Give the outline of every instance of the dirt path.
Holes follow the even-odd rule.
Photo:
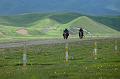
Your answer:
[[[82,40],[84,39],[70,39],[66,40],[62,39],[48,39],[46,40],[38,40],[26,41],[18,42],[6,43],[0,44],[0,48],[6,48],[19,47],[23,47],[25,45],[29,46],[33,45],[37,45],[50,44],[55,44],[64,43],[69,42],[67,43],[74,42],[80,42],[80,40],[82,44],[82,41],[91,41],[91,42],[95,40],[97,39],[86,39]],[[111,40],[112,39],[112,40],[116,38],[103,38],[102,39],[98,39],[97,40],[101,41],[99,40]],[[118,38],[117,37],[117,39],[118,39]]]
[[[25,45],[26,44],[28,46],[33,45],[37,45],[48,44],[52,44],[65,43],[67,41],[68,42],[72,42],[79,41],[79,39],[66,40],[62,39],[51,39],[47,40],[40,40],[28,41],[16,42],[10,43],[6,43],[0,44],[0,48],[6,48],[17,47],[21,47]]]

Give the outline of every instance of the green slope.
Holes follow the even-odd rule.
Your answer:
[[[24,28],[29,32],[29,35],[26,36],[57,36],[62,36],[62,33],[65,28],[69,28],[71,34],[74,35],[78,34],[78,29],[75,28],[79,27],[83,27],[86,30],[90,32],[91,34],[96,35],[120,35],[120,32],[110,27],[112,27],[116,28],[116,26],[118,26],[117,28],[119,31],[119,27],[120,23],[118,23],[118,18],[114,21],[115,17],[112,21],[113,21],[111,25],[109,21],[108,23],[103,17],[101,17],[103,22],[99,21],[97,21],[101,18],[96,19],[97,17],[84,16],[80,14],[76,13],[48,13],[44,14],[27,14],[12,16],[0,16],[0,32],[4,34],[2,36],[0,33],[0,36],[4,37],[7,36],[7,37],[9,36],[14,37],[19,36],[23,36],[16,33],[16,31],[17,29]]]
[[[92,16],[88,16],[95,21],[96,21],[110,27],[116,30],[120,31],[120,16],[109,16],[103,17],[95,16],[97,17],[93,16],[95,17]]]
[[[38,20],[41,20],[48,16],[50,14],[21,14],[23,15],[9,16],[0,16],[0,24],[9,26],[22,27],[27,27],[29,24]]]
[[[93,34],[108,34],[117,33],[119,32],[115,30],[110,28],[107,26],[103,24],[96,22],[89,18],[85,16],[81,16],[83,17],[80,17],[76,19],[69,23],[68,22],[68,26],[73,27],[77,26],[78,27],[82,27],[87,30]]]
[[[11,26],[0,25],[0,34],[1,32],[0,36],[2,37],[6,37],[7,35],[7,37],[12,36],[18,36],[20,35],[16,33],[16,30],[19,28]]]
[[[39,34],[41,35],[42,34],[46,34],[50,31],[56,28],[60,25],[57,21],[47,18],[44,18],[46,19],[36,21],[36,22],[31,23],[29,28],[27,29],[31,32],[29,33],[33,35]]]
[[[59,22],[60,23],[64,24],[69,22],[81,16],[82,16],[82,14],[74,13],[61,13],[57,14],[52,14],[50,17],[50,18]]]
[[[76,28],[81,27],[83,28],[89,32],[94,35],[108,35],[119,34],[119,32],[107,26],[100,23],[96,22],[89,18],[85,16],[80,16],[82,17],[79,17],[75,19],[70,22],[65,24],[61,24],[56,30],[48,32],[51,34],[53,34],[54,33],[59,35],[62,34],[62,33],[64,29],[65,28],[69,28],[71,32],[69,33],[74,34],[78,34],[78,29]]]
[[[32,13],[30,14],[24,14],[12,16],[0,16],[0,24],[3,25],[9,26],[24,27],[29,27],[29,23],[30,24],[37,21],[42,20],[46,19],[44,18],[49,18],[53,20],[55,20],[60,23],[67,23],[80,16],[81,16],[81,14],[75,13],[40,13],[42,14],[38,13],[39,14],[35,13],[37,14],[33,13],[35,14]]]

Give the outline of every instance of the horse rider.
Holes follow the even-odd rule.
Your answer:
[[[80,28],[79,31],[79,37],[82,39],[84,35],[84,32],[82,28]]]
[[[64,39],[67,39],[69,35],[69,33],[68,29],[65,29],[63,32]],[[66,35],[66,36],[65,37],[65,35]]]
[[[69,35],[69,32],[67,28],[66,30],[65,28],[64,33],[68,33]]]

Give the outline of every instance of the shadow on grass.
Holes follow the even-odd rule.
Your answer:
[[[36,63],[31,63],[33,64],[31,64],[29,63],[25,65],[42,65],[45,66],[54,65],[56,64],[46,64],[48,63],[44,64]],[[21,63],[20,64],[16,64],[13,66],[23,66],[23,64]]]

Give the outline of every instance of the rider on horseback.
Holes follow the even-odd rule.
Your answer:
[[[67,28],[66,30],[65,28],[64,33],[68,33],[69,35],[69,32]]]
[[[84,32],[82,28],[80,28],[79,33],[79,38],[82,39],[84,35]]]
[[[66,29],[63,31],[63,35],[64,39],[67,39],[69,35],[69,33],[68,29]]]

